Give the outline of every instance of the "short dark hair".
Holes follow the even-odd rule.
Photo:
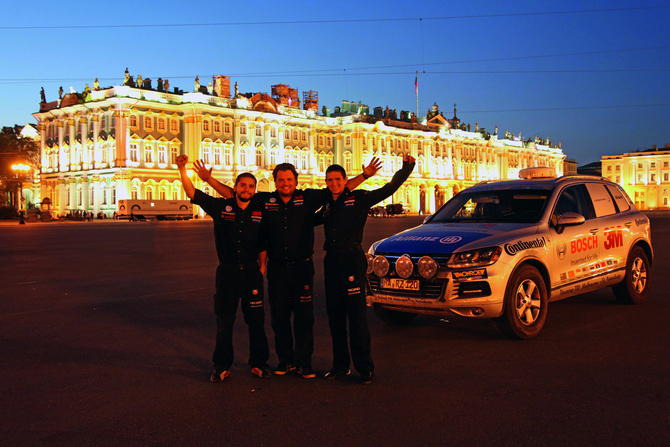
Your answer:
[[[288,171],[292,172],[295,178],[297,184],[298,174],[293,164],[289,163],[281,163],[276,166],[273,171],[273,178],[276,183],[277,179],[278,173],[280,171]]]
[[[336,164],[332,164],[334,165],[329,166],[326,171],[326,176],[331,172],[337,172],[341,173],[343,178],[346,178],[346,172],[344,168],[340,165]]]
[[[255,184],[257,184],[257,180],[255,176],[252,174],[248,172],[244,172],[244,173],[239,174],[236,179],[235,184],[236,185],[239,183],[242,178],[249,178],[254,180]]]

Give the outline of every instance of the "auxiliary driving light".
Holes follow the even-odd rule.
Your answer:
[[[374,271],[373,266],[374,256],[368,253],[366,253],[367,269],[366,274],[370,274]]]
[[[383,256],[378,256],[374,258],[372,265],[373,265],[373,270],[378,277],[384,277],[388,273],[390,265],[387,259]]]
[[[417,264],[418,270],[420,275],[427,279],[433,278],[437,274],[438,270],[438,264],[434,259],[429,256],[424,256],[419,259]]]
[[[398,275],[402,278],[408,278],[412,275],[413,269],[413,264],[411,260],[407,255],[403,255],[397,259],[395,265],[395,269]]]

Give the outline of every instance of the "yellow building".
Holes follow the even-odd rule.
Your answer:
[[[620,184],[635,203],[638,209],[670,209],[669,199],[670,195],[670,144],[666,144],[664,149],[660,149],[653,145],[651,149],[639,152],[626,153],[621,155],[602,156],[602,176],[616,183]]]
[[[539,139],[524,141],[506,132],[505,139],[478,129],[472,132],[455,117],[446,120],[435,105],[419,124],[409,113],[398,118],[394,111],[375,110],[376,115],[367,115],[369,107],[347,107],[348,113],[318,115],[318,94],[306,91],[303,105],[310,110],[298,109],[297,91],[285,96],[260,93],[252,95],[229,94],[229,88],[197,87],[194,93],[164,91],[161,84],[154,90],[145,80],[142,88],[135,88],[132,79],[124,85],[64,95],[59,101],[41,104],[40,112],[34,114],[41,136],[42,165],[41,198],[49,197],[56,213],[65,214],[73,210],[103,212],[109,216],[115,211],[117,199],[185,199],[174,160],[180,154],[187,154],[190,160],[201,159],[214,168],[215,178],[231,186],[238,173],[249,171],[257,175],[259,191],[273,191],[272,170],[277,163],[290,162],[297,167],[300,187],[325,187],[325,169],[333,163],[340,164],[353,176],[375,155],[384,161],[383,170],[364,184],[364,188],[376,188],[387,182],[400,166],[403,153],[409,153],[417,159],[417,168],[405,185],[385,203],[404,203],[412,212],[431,213],[457,192],[482,180],[516,178],[519,170],[531,166],[552,166],[561,176],[564,156],[562,150]],[[195,179],[196,186],[212,194],[207,186]]]

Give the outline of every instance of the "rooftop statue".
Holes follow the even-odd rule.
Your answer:
[[[128,69],[129,68],[126,68],[124,76],[124,81],[123,85],[130,85],[129,83],[130,79],[130,75]]]
[[[170,88],[169,80],[167,79],[165,79],[163,83],[163,86],[166,92],[169,92],[169,86]]]
[[[42,86],[41,90],[40,95],[41,93],[41,101],[42,103],[46,103],[46,100],[44,88]]]
[[[94,82],[93,86],[94,84],[93,90],[97,91],[100,90],[98,78],[95,78]]]
[[[63,94],[64,90],[63,92],[63,88],[61,85],[58,91],[59,97],[59,99],[62,99]]]
[[[196,93],[199,92],[200,88],[199,76],[196,76],[194,84],[195,84],[195,90],[194,90]]]
[[[138,88],[142,88],[143,86],[143,80],[141,75],[139,74],[138,73],[136,80],[136,87]]]

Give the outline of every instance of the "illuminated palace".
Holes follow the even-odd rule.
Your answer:
[[[127,71],[124,85],[100,88],[96,79],[93,89],[63,94],[62,88],[57,101],[47,102],[43,95],[40,112],[35,113],[41,138],[41,198],[49,197],[56,213],[65,214],[75,209],[113,215],[117,199],[185,199],[175,161],[179,154],[187,154],[190,161],[201,159],[214,168],[214,177],[231,186],[237,174],[248,171],[257,175],[259,191],[273,190],[272,169],[277,163],[290,162],[297,167],[300,188],[325,187],[325,168],[334,163],[344,166],[348,174],[355,175],[375,155],[383,160],[383,170],[361,187],[369,189],[384,185],[401,165],[403,153],[409,153],[418,160],[413,176],[385,203],[403,203],[413,212],[430,213],[459,191],[482,180],[516,178],[520,169],[531,166],[552,166],[561,176],[564,156],[561,149],[537,138],[525,141],[507,132],[504,139],[478,127],[471,129],[456,117],[445,119],[435,104],[418,123],[414,114],[376,107],[373,111],[359,103],[345,101],[332,112],[324,106],[319,115],[317,91],[305,91],[300,99],[297,90],[281,84],[272,86],[272,93],[240,94],[236,85],[231,96],[229,77],[215,76],[206,88],[196,79],[194,92],[169,91],[168,81],[160,79],[152,88],[152,80],[132,80]],[[198,178],[195,186],[212,193]]]
[[[602,157],[602,176],[621,185],[639,209],[670,209],[669,199],[670,183],[670,144],[666,144],[664,149],[658,149],[655,144],[651,149],[642,151]]]

